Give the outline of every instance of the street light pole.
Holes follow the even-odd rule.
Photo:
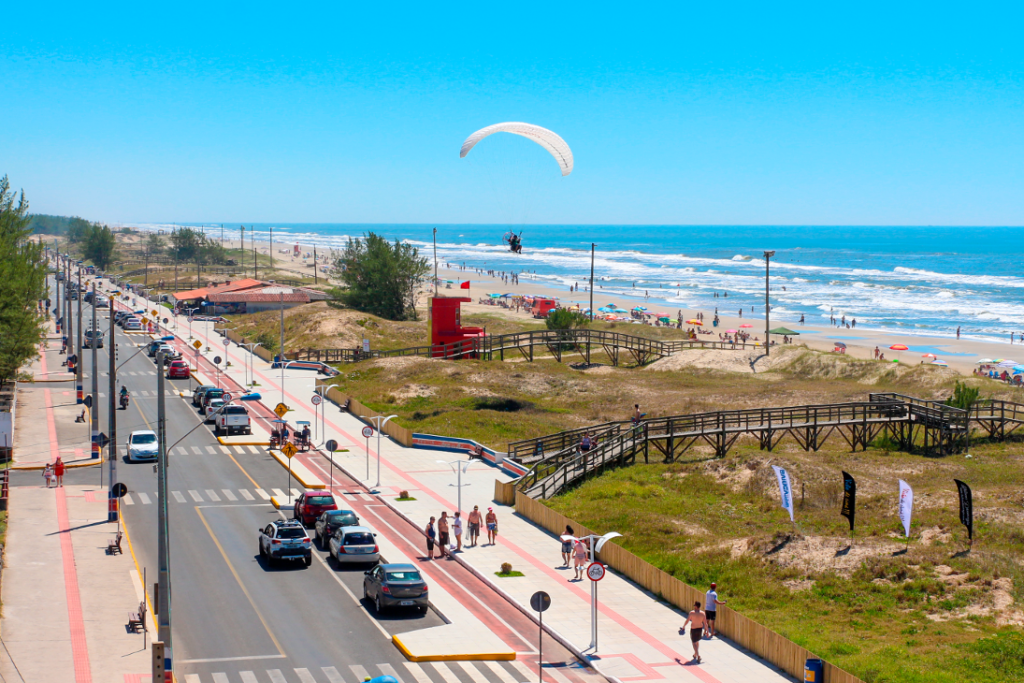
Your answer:
[[[590,294],[590,318],[592,322],[594,318],[594,303],[593,298],[594,286],[594,263],[596,244],[592,243],[592,248],[591,269],[589,286]]]
[[[91,325],[92,331],[91,345],[92,367],[92,377],[91,388],[92,392],[91,425],[92,447],[92,459],[100,459],[98,416],[99,412],[98,395],[98,376],[97,323],[96,315],[97,309],[97,297],[95,280],[92,285],[92,321]],[[102,466],[101,468],[101,486],[102,484]]]
[[[765,346],[766,356],[770,355],[769,331],[770,327],[770,311],[769,288],[770,258],[774,256],[776,252],[773,250],[769,251],[764,251],[765,264],[766,268],[765,275],[765,301],[766,317],[765,340]]]
[[[438,267],[436,249],[436,237],[437,229],[435,226],[433,229],[433,241],[434,263],[434,289],[435,299],[438,295]]]
[[[172,672],[171,588],[169,548],[167,469],[166,426],[164,383],[164,373],[157,372],[158,412],[157,431],[158,447],[158,608],[158,633],[157,640],[164,643],[164,671]],[[158,368],[163,368],[164,352],[159,349],[156,355]]]
[[[108,372],[108,436],[109,482],[108,505],[108,522],[117,522],[119,518],[119,502],[114,492],[114,487],[117,482],[116,464],[118,459],[117,454],[116,407],[116,352],[114,318],[115,297],[111,295],[109,303],[110,307],[109,328],[110,332],[109,345]]]
[[[380,487],[381,454],[380,447],[380,437],[381,431],[384,425],[393,418],[397,417],[397,415],[392,415],[385,417],[378,415],[371,418],[370,419],[374,420],[377,428],[377,481],[374,488]]]
[[[464,485],[461,483],[461,473],[468,471],[469,465],[473,462],[470,460],[457,460],[451,461],[437,460],[437,463],[442,464],[446,464],[453,468],[457,475],[457,482],[455,485],[457,488],[457,509],[461,514],[461,489]],[[471,484],[467,484],[464,486],[469,486]]]
[[[81,356],[83,347],[83,326],[82,305],[83,293],[81,290],[81,266],[78,267],[76,290],[77,290],[77,315],[78,319],[77,334],[76,355]],[[76,365],[76,375],[77,403],[84,403],[84,390],[83,392],[84,381],[83,370],[84,360],[80,356]]]

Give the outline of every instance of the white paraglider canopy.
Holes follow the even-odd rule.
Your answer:
[[[537,125],[520,122],[506,122],[492,125],[476,131],[465,140],[461,147],[460,158],[464,158],[479,141],[495,133],[502,132],[510,133],[524,137],[531,140],[546,149],[558,163],[563,177],[569,175],[573,169],[573,154],[566,142],[558,135],[552,131]]]

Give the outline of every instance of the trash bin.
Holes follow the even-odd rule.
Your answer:
[[[804,683],[823,683],[824,679],[823,672],[823,662],[821,659],[813,658],[808,658],[805,663],[804,678]]]

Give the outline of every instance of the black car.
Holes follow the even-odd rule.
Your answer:
[[[194,389],[192,399],[193,406],[201,407],[203,395],[206,391],[217,388],[213,385],[200,385]]]
[[[414,607],[425,613],[429,607],[428,586],[417,568],[410,564],[381,564],[364,573],[364,598],[373,602],[378,613],[390,607]]]
[[[344,526],[359,526],[359,517],[352,510],[329,510],[322,513],[315,522],[315,539],[322,546],[326,544],[326,540],[334,534],[336,530]]]

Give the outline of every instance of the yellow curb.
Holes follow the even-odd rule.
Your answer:
[[[104,461],[102,458],[94,461],[75,463],[65,463],[65,469],[74,469],[99,465],[103,465]],[[46,465],[11,465],[8,469],[23,471],[41,470],[45,469]]]
[[[291,467],[291,473],[294,478],[307,489],[325,489],[326,485],[303,465],[299,462],[299,468]],[[285,469],[289,468],[288,458],[280,451],[271,449],[270,453]],[[303,478],[302,473],[304,469],[309,475],[314,477],[314,480],[308,480]]]
[[[121,502],[118,498],[118,515],[122,522],[121,527],[128,542],[129,548],[140,582],[142,582],[143,573],[140,568],[133,548],[127,526],[121,510]],[[152,621],[154,617],[148,586],[142,585],[147,608],[147,614]],[[156,625],[154,619],[154,627]],[[148,624],[146,627],[148,631]]]
[[[230,442],[224,441],[224,437],[216,437],[218,441],[221,445],[230,446],[270,446],[270,441],[262,442]]]
[[[77,378],[73,375],[65,379],[36,379],[34,378],[30,380],[19,380],[19,382],[24,383],[59,383],[73,381]]]
[[[271,502],[276,509],[282,509],[282,502],[278,500],[278,496],[271,496]],[[284,504],[289,507],[293,504],[290,502]],[[285,496],[284,499],[287,500],[291,497],[289,496]]]
[[[392,635],[392,642],[407,659],[414,662],[435,661],[512,661],[516,660],[516,653],[513,651],[494,653],[454,654],[432,655],[426,655],[418,656],[411,653],[407,647],[403,644],[398,635]]]

